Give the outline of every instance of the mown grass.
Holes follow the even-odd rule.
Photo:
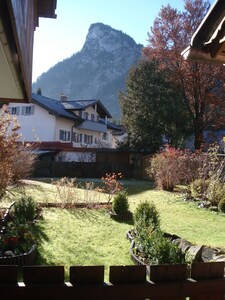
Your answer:
[[[108,267],[111,265],[128,265],[133,264],[129,255],[129,243],[125,236],[126,232],[131,226],[130,224],[116,222],[109,217],[108,213],[104,210],[78,209],[74,210],[58,209],[44,209],[43,214],[44,218],[41,224],[44,232],[44,236],[41,241],[39,248],[39,252],[40,254],[37,261],[38,264],[59,265],[64,265],[66,273],[68,277],[69,266],[78,265],[104,265],[106,277],[108,277]]]
[[[128,229],[132,228],[133,224],[119,223],[111,219],[105,210],[75,209],[71,210],[61,209],[44,209],[43,214],[44,218],[40,222],[42,237],[39,249],[40,256],[37,259],[37,263],[54,265],[64,265],[67,277],[69,266],[76,265],[104,265],[106,269],[106,279],[108,275],[108,267],[111,265],[127,265],[132,264],[129,254],[129,243],[126,238],[125,234]],[[132,180],[122,182],[129,195],[130,210],[134,212],[136,207],[140,202],[145,200],[152,201],[156,206],[160,213],[161,219],[161,226],[164,231],[180,236],[198,245],[202,244],[217,247],[223,248],[225,244],[225,214],[213,212],[205,209],[198,209],[196,203],[183,201],[182,193],[174,193],[157,190],[154,189],[152,183],[148,181],[138,181]],[[29,181],[22,187],[22,192],[32,196],[38,202],[46,201],[51,202],[59,200],[55,186],[47,182],[39,182]],[[77,193],[80,193],[82,201],[87,197],[96,201],[107,202],[107,197],[102,193],[96,192],[95,190],[87,192],[84,188],[79,188]],[[14,198],[18,197],[18,190],[13,190],[14,196],[10,195],[10,199],[5,199],[2,203],[3,206],[13,201]],[[95,186],[101,187],[101,181],[96,181]],[[84,184],[88,180],[82,180],[80,184]]]
[[[130,196],[130,202],[133,211],[140,201],[145,200],[153,201],[160,213],[161,219],[161,225],[163,230],[172,234],[175,234],[184,238],[195,244],[202,244],[217,247],[225,248],[225,238],[224,234],[225,230],[225,214],[223,213],[215,212],[197,207],[197,203],[184,201],[181,193],[174,193],[157,190],[142,191],[140,194]]]

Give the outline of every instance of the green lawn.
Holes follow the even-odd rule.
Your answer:
[[[208,245],[225,248],[225,238],[224,234],[225,230],[225,214],[221,213],[212,212],[206,209],[201,209],[197,208],[197,203],[183,201],[183,196],[179,193],[174,193],[156,190],[148,190],[150,191],[145,191],[137,195],[130,196],[130,199],[132,210],[134,210],[138,203],[142,200],[148,200],[154,202],[160,213],[162,228],[163,230],[172,234],[176,234],[188,240],[193,243]]]
[[[125,223],[119,223],[111,219],[107,213],[103,210],[78,209],[76,210],[54,209],[44,209],[44,219],[41,223],[43,230],[44,236],[42,240],[40,248],[39,246],[40,256],[37,262],[41,264],[60,265],[64,265],[68,275],[68,267],[74,265],[105,265],[106,270],[105,271],[107,277],[108,275],[108,267],[111,265],[128,265],[132,264],[129,254],[129,242],[126,238],[126,231],[132,226]]]
[[[108,275],[108,267],[111,265],[127,265],[132,264],[129,254],[129,243],[126,237],[126,231],[131,228],[133,224],[121,223],[111,220],[106,210],[76,209],[69,210],[63,209],[43,209],[43,214],[44,218],[39,223],[41,229],[42,235],[37,262],[42,264],[59,265],[64,265],[66,270],[66,275],[68,275],[68,267],[74,265],[105,265],[106,271],[106,280]],[[181,194],[155,190],[151,182],[145,181],[129,180],[131,181],[121,181],[127,190],[129,195],[130,208],[133,212],[140,201],[148,200],[154,202],[161,215],[161,226],[164,231],[178,235],[188,240],[193,243],[209,245],[217,247],[224,247],[225,243],[225,214],[212,212],[205,209],[199,209],[196,204],[183,201]],[[36,201],[49,201],[47,202],[59,201],[59,197],[55,188],[51,183],[45,182],[44,183],[28,181],[26,185],[19,191],[33,196]],[[89,201],[108,201],[105,195],[94,190],[87,191],[83,188],[77,190],[77,195],[80,195],[82,203],[87,197]],[[14,197],[18,197],[18,189],[13,191],[14,196],[10,193],[10,198],[4,200],[1,204],[4,206],[13,201]],[[101,182],[96,180],[95,187],[100,186]],[[85,186],[85,179],[80,183]]]

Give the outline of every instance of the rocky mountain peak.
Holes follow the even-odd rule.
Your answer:
[[[116,30],[109,26],[101,23],[95,23],[90,26],[86,39],[84,46],[82,50],[85,51],[87,47],[89,49],[91,48],[95,50],[101,51],[112,52],[116,51],[122,47],[130,47],[134,48],[138,46],[136,44],[135,42],[132,38],[125,34],[121,31]]]
[[[116,30],[109,26],[101,23],[95,23],[90,26],[85,43],[81,51],[62,61],[57,64],[48,71],[42,74],[33,85],[33,91],[36,92],[38,88],[41,88],[42,94],[48,97],[58,99],[62,92],[68,96],[70,100],[83,99],[100,99],[105,106],[115,118],[120,118],[121,113],[118,98],[119,90],[123,90],[125,86],[126,77],[131,66],[136,64],[141,55],[142,45],[138,45],[131,37],[121,31]]]

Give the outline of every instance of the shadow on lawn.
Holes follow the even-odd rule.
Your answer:
[[[132,226],[134,225],[134,222],[133,217],[132,219],[126,220],[115,220],[115,222],[122,224],[126,224]]]
[[[37,250],[36,252],[34,264],[39,265],[43,265],[47,264],[46,260],[42,257],[40,253],[41,251],[41,245],[43,241],[49,241],[49,240],[48,236],[44,233],[44,224],[42,224],[39,222],[36,227],[35,226],[34,232],[37,242]]]
[[[145,191],[154,189],[154,184],[153,182],[149,180],[133,179],[125,179],[119,181],[122,185],[127,191],[129,196],[130,195],[138,194]],[[77,178],[77,183],[79,188],[85,189],[86,183],[88,182],[92,182],[94,183],[94,187],[95,189],[99,188],[103,188],[104,185],[101,179],[97,178]],[[59,180],[59,178],[37,178],[34,180],[46,183],[51,183],[55,181]],[[41,190],[44,188],[40,187],[38,188]]]
[[[127,180],[123,182],[122,183],[123,187],[125,188],[129,196],[139,194],[146,191],[154,189],[154,183],[152,181],[144,180]]]

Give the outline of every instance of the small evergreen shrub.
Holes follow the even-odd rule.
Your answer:
[[[13,219],[14,222],[17,223],[22,224],[26,224],[27,222],[31,222],[35,219],[37,212],[37,205],[33,199],[34,198],[30,197],[23,196],[17,201],[15,203],[12,208],[12,212],[11,212]]]
[[[135,225],[137,232],[145,228],[147,229],[147,228],[151,227],[152,229],[153,230],[160,227],[160,217],[159,212],[158,212],[154,203],[146,201],[142,201],[137,207],[134,213],[134,219]]]
[[[185,261],[185,257],[182,253],[178,246],[169,239],[170,238],[165,237],[160,229],[160,216],[154,204],[145,200],[144,202],[140,203],[136,209],[134,215],[135,226],[136,232],[136,238],[135,243],[138,249],[140,249],[145,255],[148,264],[169,264],[182,263]]]
[[[129,210],[129,206],[127,193],[124,191],[120,191],[122,192],[119,192],[114,196],[112,204],[112,209],[114,213],[119,215],[120,214],[124,214],[128,212]]]
[[[160,230],[155,230],[152,234],[145,242],[144,246],[144,250],[147,255],[147,258],[150,264],[171,264],[184,263],[185,261],[185,257],[184,255],[176,244],[172,242],[169,238],[164,237],[163,234]]]

